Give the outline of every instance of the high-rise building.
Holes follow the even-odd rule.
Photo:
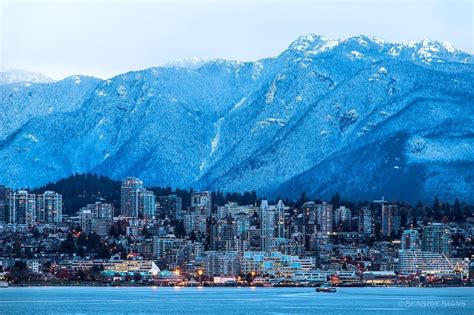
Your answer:
[[[340,224],[346,222],[350,222],[351,220],[351,210],[349,209],[344,206],[340,206],[339,208],[335,210],[335,220],[336,224]]]
[[[420,248],[420,240],[419,233],[417,230],[413,229],[408,229],[403,232],[401,237],[401,241],[400,248],[403,250],[419,250]]]
[[[438,223],[434,223],[427,226],[423,229],[422,240],[422,250],[431,252],[443,254],[450,257],[451,243],[451,233],[449,227],[446,225]]]
[[[136,205],[136,194],[138,190],[144,189],[143,181],[137,178],[133,177],[128,177],[122,181],[121,188],[121,214],[128,217],[134,217],[138,216]]]
[[[145,218],[155,218],[156,216],[156,200],[154,195],[153,192],[145,189],[142,189],[136,192],[136,209],[137,216],[142,216]]]
[[[86,234],[88,234],[92,232],[92,224],[93,214],[91,209],[87,207],[84,207],[79,210],[79,223],[83,232]]]
[[[397,233],[400,227],[400,218],[398,215],[398,206],[396,205],[390,205],[382,204],[382,230],[381,228],[382,235],[386,236],[390,236],[392,234]]]
[[[0,223],[5,223],[9,221],[8,208],[10,189],[2,185],[0,185]]]
[[[317,207],[317,217],[319,228],[318,227],[318,232],[327,233],[325,234],[332,232],[333,230],[333,205],[325,202],[321,203],[323,204],[318,204]]]
[[[191,199],[191,210],[192,212],[207,216],[208,218],[212,213],[212,206],[211,193],[208,191],[204,191],[200,192],[196,192],[192,194]]]
[[[102,236],[108,235],[110,229],[113,223],[113,205],[108,203],[97,202],[93,204],[87,204],[87,206],[80,209],[79,214],[79,219],[81,227],[84,233],[88,234],[91,233],[96,233]]]
[[[143,185],[143,181],[137,178],[133,177],[129,177],[122,181],[121,190],[121,211],[122,215],[129,217],[136,218],[142,216],[146,218],[153,218],[156,214],[156,203],[154,194],[150,191],[146,190]]]
[[[274,238],[275,216],[275,211],[269,207],[267,200],[262,200],[260,207],[261,236],[260,238],[261,250],[267,252],[271,252],[273,247]]]
[[[284,204],[282,200],[279,200],[276,206],[276,229],[277,233],[276,237],[279,238],[285,238],[285,208]]]
[[[234,249],[235,241],[235,237],[237,233],[237,227],[233,218],[229,217],[219,220],[214,217],[210,217],[212,218],[208,218],[208,229],[210,237],[210,250],[217,251],[231,251]]]
[[[317,223],[317,206],[315,202],[309,201],[310,202],[305,202],[302,206],[303,216],[304,220],[304,224],[306,225],[305,233],[312,234],[316,231]]]
[[[30,194],[25,190],[20,190],[20,191],[9,194],[9,223],[16,224],[21,224],[34,225],[36,222],[36,198],[34,194]]]
[[[166,216],[169,218],[175,219],[177,217],[177,213],[182,210],[182,198],[177,196],[178,195],[172,194],[174,195],[164,196],[159,196],[158,199],[158,214],[161,215]]]
[[[57,193],[53,191],[46,191],[42,194],[37,194],[37,220],[40,222],[58,223],[62,222],[62,195]]]
[[[362,234],[364,234],[368,236],[373,235],[373,226],[372,213],[369,207],[365,206],[359,210],[358,225],[358,232]]]

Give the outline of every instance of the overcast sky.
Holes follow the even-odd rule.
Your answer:
[[[427,38],[450,42],[459,49],[473,53],[473,5],[471,0],[391,1],[387,0],[371,1],[283,1],[276,3],[272,1],[185,1],[181,2],[145,1],[108,1],[94,2],[85,0],[68,3],[64,1],[24,1],[0,0],[0,28],[0,66],[2,70],[23,69],[42,73],[57,80],[71,74],[84,74],[107,78],[127,71],[162,65],[173,60],[190,57],[221,58],[247,61],[277,55],[300,35],[311,33],[320,34],[330,38],[344,38],[361,34],[377,36],[396,42]]]

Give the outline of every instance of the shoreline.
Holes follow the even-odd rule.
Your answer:
[[[246,288],[303,288],[313,289],[318,286],[287,286],[281,285],[273,286],[251,285],[235,285],[231,286],[227,285],[215,285],[189,286],[167,285],[145,284],[140,284],[126,283],[117,285],[89,282],[59,283],[36,283],[14,284],[9,284],[9,286],[4,288],[38,287],[103,287],[118,288],[122,287],[131,288],[190,288]],[[434,288],[474,288],[472,285],[432,285],[428,286],[424,285],[423,286],[411,285],[370,285],[348,286],[343,285],[334,287],[339,288],[425,288],[429,289]]]

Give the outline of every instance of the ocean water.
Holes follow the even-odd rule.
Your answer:
[[[316,293],[313,288],[182,288],[142,287],[136,288],[116,287],[11,287],[0,290],[0,314],[119,314],[123,313],[200,314],[346,314],[398,314],[402,313],[419,314],[474,314],[474,288],[338,288],[337,293]]]

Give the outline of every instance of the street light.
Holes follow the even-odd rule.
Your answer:
[[[199,280],[201,286],[202,284],[202,276],[204,272],[202,269],[198,269],[197,272],[197,273],[199,277]]]

